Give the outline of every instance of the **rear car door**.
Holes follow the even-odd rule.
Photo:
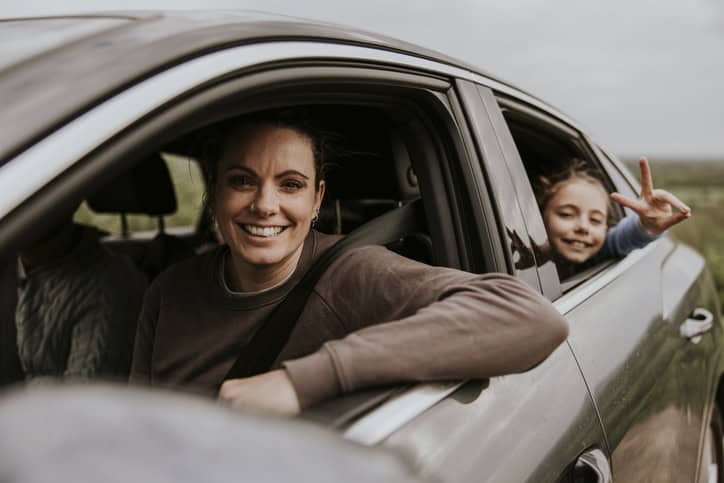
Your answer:
[[[693,337],[702,337],[711,304],[696,298],[702,287],[703,263],[701,257],[689,249],[675,245],[666,235],[659,240],[619,261],[610,261],[570,279],[553,281],[563,294],[554,303],[570,322],[569,343],[582,370],[600,415],[609,448],[614,480],[619,481],[695,481],[703,432],[707,425],[706,400],[711,398],[712,364],[713,347],[702,341],[693,342]],[[561,120],[545,112],[509,99],[500,99],[504,108],[521,115],[528,115],[547,130],[565,130],[581,148],[595,162],[600,162],[582,135],[570,126],[561,126]],[[527,175],[517,149],[509,149],[507,160],[512,170],[522,179]],[[601,164],[616,189],[633,196],[631,187],[621,185],[621,174],[613,173],[611,164]],[[501,116],[501,142],[515,147],[515,135],[508,134],[509,118]],[[540,211],[536,209],[528,212],[525,222],[536,227],[541,226]],[[689,323],[693,333],[682,333],[684,321],[697,316],[702,320]],[[518,196],[535,199],[529,183]],[[694,314],[696,303],[704,304],[705,309]],[[714,337],[709,333],[708,344],[714,344]]]
[[[703,257],[689,247],[680,243],[663,243],[666,247],[659,269],[661,292],[661,319],[677,336],[678,349],[671,363],[677,367],[678,374],[676,390],[680,392],[678,419],[669,408],[668,417],[658,414],[657,433],[661,434],[668,429],[670,434],[675,431],[683,433],[678,438],[678,450],[686,465],[697,465],[698,461],[691,460],[703,451],[702,446],[709,423],[712,405],[716,403],[715,397],[719,378],[719,362],[721,350],[722,328],[718,315],[720,310],[711,275],[706,268]],[[611,176],[619,191],[633,197],[639,187],[635,180],[627,177],[621,162],[592,143],[602,163]],[[623,447],[618,452],[621,458],[630,458]],[[699,475],[703,474],[705,469],[700,467]]]

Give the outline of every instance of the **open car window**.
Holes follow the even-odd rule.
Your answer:
[[[94,228],[101,247],[140,273],[146,282],[135,284],[130,276],[118,275],[116,283],[146,287],[165,269],[193,255],[212,249],[220,243],[214,224],[202,206],[202,178],[194,145],[200,134],[219,123],[272,108],[303,109],[329,136],[331,145],[326,194],[316,229],[329,234],[346,234],[381,215],[416,202],[424,216],[412,236],[401,237],[388,247],[404,256],[426,263],[482,271],[486,268],[470,260],[488,247],[476,242],[479,228],[460,221],[466,218],[467,202],[465,191],[452,187],[462,185],[459,158],[465,155],[452,111],[446,103],[447,82],[422,77],[416,87],[407,73],[403,82],[394,82],[395,73],[375,72],[373,76],[393,77],[377,84],[370,81],[370,73],[357,85],[348,81],[337,86],[328,80],[299,87],[288,87],[297,71],[277,71],[279,86],[250,96],[245,89],[254,82],[247,77],[230,81],[227,89],[217,89],[201,103],[195,97],[174,104],[109,140],[83,161],[67,176],[50,186],[70,208],[83,203],[74,216],[75,221]],[[127,330],[111,344],[124,356],[117,367],[88,376],[124,380],[130,359],[135,317],[123,321]],[[37,218],[54,223],[52,211],[42,208],[43,190],[38,199]],[[137,314],[143,294],[141,290],[122,306]],[[34,369],[23,361],[14,380],[32,377]],[[17,239],[32,242],[44,237],[30,231],[18,234]],[[334,420],[336,412],[330,409],[329,416],[315,414],[316,419]],[[372,408],[367,397],[359,406],[365,411]],[[259,82],[269,82],[268,74],[258,74]],[[56,361],[58,366],[68,354],[60,354]],[[384,400],[374,395],[372,406]],[[468,244],[476,245],[471,257]],[[24,336],[19,331],[8,340]]]
[[[525,169],[528,181],[538,203],[539,214],[542,218],[548,235],[545,245],[537,247],[536,259],[556,265],[563,293],[597,273],[612,261],[596,258],[605,238],[606,230],[616,225],[624,215],[623,210],[609,199],[608,195],[616,189],[609,176],[590,147],[579,133],[565,124],[541,112],[508,100],[501,100],[503,115]],[[581,183],[588,188],[581,190],[580,203],[570,209],[566,208],[551,215],[552,207],[548,204],[572,172],[582,173],[591,183]],[[580,228],[563,228],[555,224],[556,215],[573,218],[575,212],[588,209],[585,225],[579,235],[571,233]],[[573,263],[560,255],[571,248]],[[595,237],[588,233],[597,231]],[[597,243],[601,244],[595,249]]]

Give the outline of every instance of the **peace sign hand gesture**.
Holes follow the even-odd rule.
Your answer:
[[[619,193],[612,193],[611,198],[620,204],[633,210],[638,214],[642,228],[647,232],[654,235],[660,234],[670,227],[691,216],[691,209],[675,196],[667,191],[660,189],[654,189],[648,161],[645,157],[641,157],[639,162],[641,177],[641,193],[638,199],[630,199]],[[675,214],[672,207],[678,210]]]

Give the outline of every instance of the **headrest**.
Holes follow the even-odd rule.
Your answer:
[[[142,214],[154,216],[169,215],[175,213],[177,208],[177,202],[169,171],[164,160],[158,153],[154,156],[136,165],[113,180],[87,199],[89,207],[97,213],[119,213]]]
[[[408,201],[419,197],[420,193],[416,177],[414,173],[406,147],[402,141],[394,138],[378,139],[379,152],[365,152],[361,151],[353,152],[337,162],[333,161],[327,176],[327,193],[324,198],[346,200],[377,199],[403,201]]]

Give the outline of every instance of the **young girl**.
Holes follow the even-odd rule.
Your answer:
[[[558,174],[540,179],[539,202],[548,236],[548,244],[537,249],[544,260],[554,260],[563,279],[581,269],[582,264],[609,258],[623,257],[635,249],[643,247],[654,240],[668,228],[691,216],[691,209],[669,192],[654,188],[647,159],[640,158],[641,183],[641,196],[637,199],[631,199],[617,193],[608,194],[600,179],[585,169],[587,163],[575,159],[568,168]],[[629,215],[609,229],[611,210],[610,198],[636,213]]]

